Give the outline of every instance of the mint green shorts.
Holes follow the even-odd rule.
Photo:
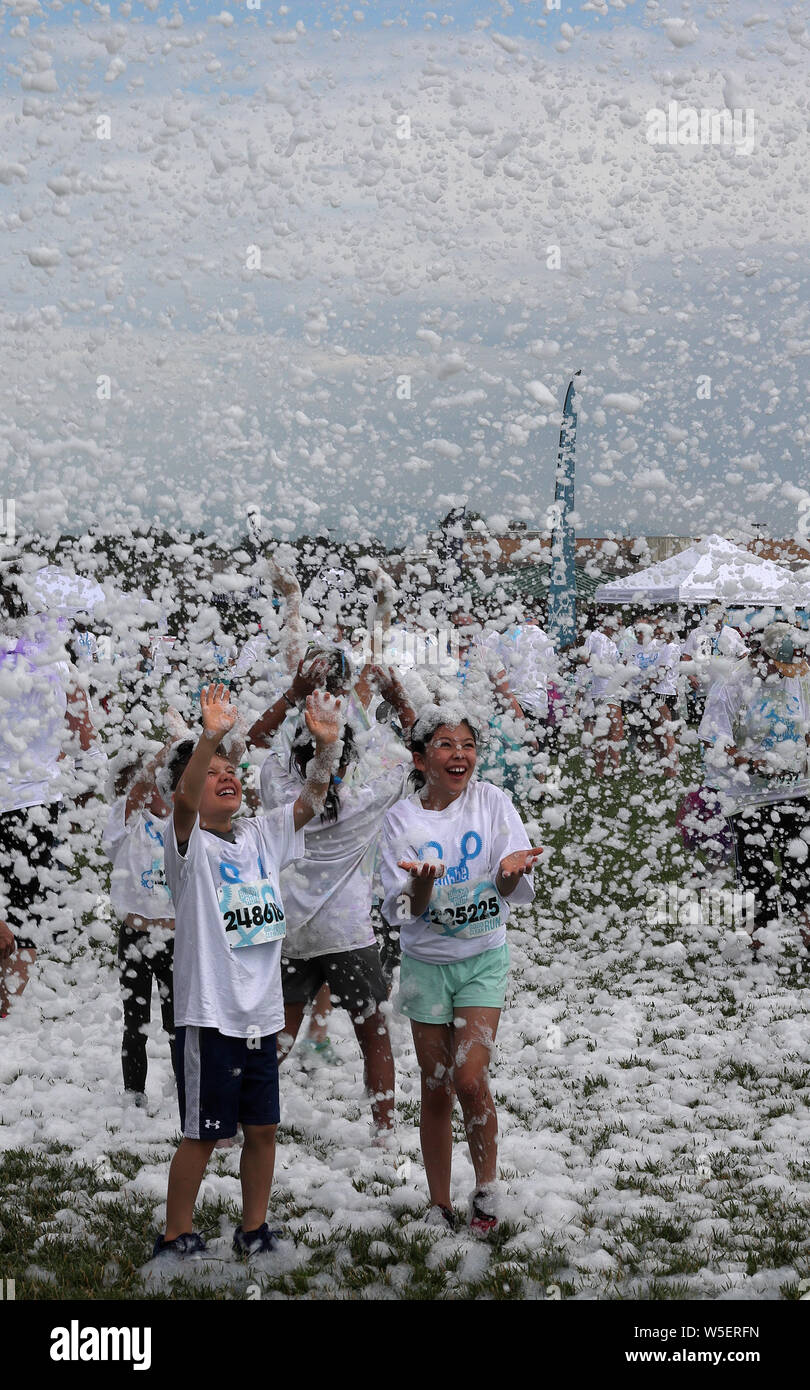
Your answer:
[[[501,947],[484,951],[454,963],[438,964],[424,962],[402,954],[398,1005],[401,1012],[415,1021],[434,1024],[452,1023],[456,1009],[474,1007],[503,1008],[509,964],[508,944],[504,943]]]

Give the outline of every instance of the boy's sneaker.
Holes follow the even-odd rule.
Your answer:
[[[206,1243],[202,1236],[194,1232],[182,1234],[168,1242],[162,1234],[158,1236],[154,1246],[152,1259],[171,1254],[184,1258],[193,1258],[206,1252]]]
[[[281,1228],[271,1229],[265,1221],[257,1230],[246,1233],[240,1225],[236,1230],[233,1239],[233,1248],[236,1253],[250,1256],[272,1252],[278,1249],[283,1234]]]
[[[425,1224],[443,1229],[450,1232],[456,1232],[458,1221],[454,1209],[437,1204],[431,1206],[425,1218]]]
[[[478,1237],[485,1238],[497,1230],[499,1222],[496,1209],[494,1192],[487,1189],[478,1189],[473,1194],[470,1200],[469,1225],[472,1234]]]

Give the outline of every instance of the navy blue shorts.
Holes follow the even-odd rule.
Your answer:
[[[235,1136],[238,1122],[244,1125],[277,1125],[280,1118],[276,1035],[272,1034],[259,1038],[237,1038],[224,1035],[215,1029],[180,1025],[175,1029],[178,1093],[183,1137],[214,1140]]]

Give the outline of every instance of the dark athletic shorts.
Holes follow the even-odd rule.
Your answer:
[[[326,954],[307,960],[290,958],[282,959],[282,983],[285,1004],[307,1004],[313,1000],[324,983],[329,985],[333,1003],[347,1009],[353,1017],[369,1018],[388,996],[388,990],[380,962],[380,956],[376,944],[368,947]]]
[[[37,944],[26,932],[39,925],[39,917],[34,906],[44,895],[39,869],[50,870],[57,841],[55,830],[61,803],[57,802],[49,805],[33,806],[0,814],[0,879],[8,904],[6,920],[15,937],[17,950],[37,949]],[[14,864],[20,857],[31,871],[30,877],[24,882],[14,868]]]
[[[191,1139],[217,1139],[235,1137],[238,1122],[244,1125],[274,1125],[280,1118],[276,1034],[253,1038],[229,1037],[212,1028],[178,1026],[175,1031],[178,1094],[183,1135]]]

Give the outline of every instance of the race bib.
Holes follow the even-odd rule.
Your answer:
[[[500,898],[495,886],[490,880],[446,885],[435,888],[431,904],[423,919],[432,930],[443,936],[464,939],[472,939],[492,933],[502,925],[500,910]]]
[[[269,943],[283,938],[287,930],[283,909],[276,902],[274,888],[269,881],[263,879],[252,883],[228,882],[222,885],[219,891],[219,902],[226,938],[231,949],[235,949]]]
[[[150,868],[144,871],[141,876],[141,886],[152,895],[157,895],[171,902],[171,894],[166,880],[164,862],[162,857],[157,857],[152,860]]]

